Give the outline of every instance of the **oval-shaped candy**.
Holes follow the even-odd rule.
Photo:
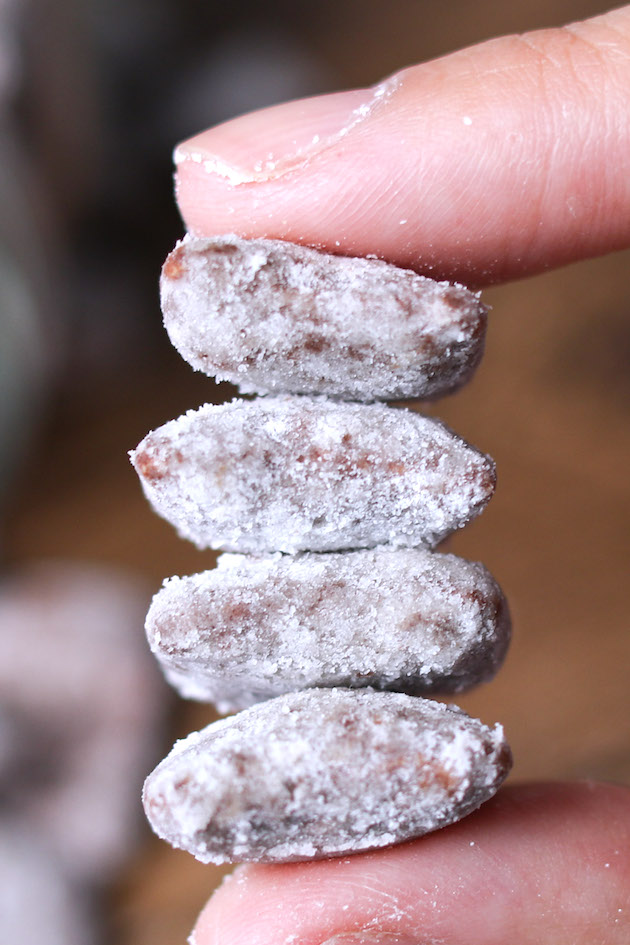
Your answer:
[[[193,367],[219,379],[233,381],[244,392],[322,393],[359,401],[434,398],[456,390],[470,378],[483,354],[487,311],[476,294],[459,285],[435,281],[375,259],[338,257],[278,240],[246,240],[230,235],[201,240],[187,236],[177,245],[164,264],[160,285],[165,326],[175,347]]]
[[[147,435],[131,456],[148,498],[158,513],[199,546],[253,553],[344,550],[390,543],[396,546],[432,546],[483,510],[495,488],[494,462],[465,442],[440,422],[411,411],[379,405],[341,403],[322,398],[283,396],[211,405],[190,412]]]
[[[181,741],[147,779],[144,791],[144,806],[155,833],[204,862],[222,863],[244,861],[279,862],[345,855],[409,840],[447,825],[467,815],[494,794],[510,769],[511,756],[500,725],[490,728],[454,707],[397,693],[339,689],[319,689],[282,696],[215,723]]]
[[[370,687],[417,694],[460,691],[493,677],[502,663],[511,636],[508,607],[498,585],[483,565],[420,549],[385,547],[351,552],[254,557],[226,554],[219,557],[218,568],[182,578],[170,578],[154,597],[145,622],[150,645],[168,679],[185,697],[214,702],[220,712],[234,711],[287,692],[316,687]]]

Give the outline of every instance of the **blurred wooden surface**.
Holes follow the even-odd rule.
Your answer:
[[[593,777],[630,783],[630,608],[628,603],[630,414],[630,253],[592,261],[485,293],[492,310],[486,357],[471,386],[430,409],[465,437],[495,457],[499,474],[498,492],[481,519],[452,539],[448,549],[486,563],[507,593],[514,617],[514,641],[505,667],[494,682],[457,700],[467,711],[488,721],[502,720],[514,750],[516,779]],[[50,427],[23,478],[6,535],[6,548],[11,564],[49,555],[114,563],[147,576],[157,588],[165,575],[201,570],[214,560],[183,542],[148,509],[125,454],[148,430],[207,399],[224,399],[230,392],[194,374],[166,348],[150,369],[115,379],[98,398],[81,396],[58,405]],[[378,32],[384,16],[377,3],[340,3],[338,31],[322,29],[321,42],[343,75],[344,47],[356,17],[361,16],[364,53],[345,65],[348,83],[374,80],[388,69],[497,33],[580,17],[605,8],[591,3],[526,4],[510,17],[503,6],[466,7],[462,1],[428,17],[430,31],[421,42],[408,25],[426,26],[428,14],[409,1],[387,4],[387,31]],[[117,945],[165,945],[184,941],[197,913],[221,874],[151,838],[147,829],[145,843],[111,895],[111,942]],[[179,704],[163,746],[165,752],[174,738],[212,719],[209,708]],[[366,59],[375,71],[365,76]]]

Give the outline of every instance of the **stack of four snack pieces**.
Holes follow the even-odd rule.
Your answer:
[[[436,420],[378,401],[435,398],[458,388],[470,378],[483,353],[487,311],[473,292],[374,260],[330,256],[285,242],[224,237],[202,240],[186,236],[167,259],[162,273],[162,306],[170,339],[193,367],[261,396],[192,411],[148,435],[131,456],[153,508],[199,546],[226,549],[214,570],[165,582],[146,616],[149,641],[168,678],[184,696],[214,702],[220,712],[239,711],[182,741],[146,781],[144,806],[156,832],[206,862],[281,861],[347,854],[413,838],[463,817],[493,795],[509,771],[511,759],[500,725],[491,729],[456,708],[418,696],[459,691],[491,678],[502,663],[510,638],[510,619],[500,588],[482,565],[433,551],[438,542],[482,511],[495,489],[494,463]]]

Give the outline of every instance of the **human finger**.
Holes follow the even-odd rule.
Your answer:
[[[248,237],[273,237],[303,242],[346,254],[373,255],[435,275],[480,285],[519,276],[630,245],[630,6],[566,27],[496,39],[401,72],[374,88],[316,97],[255,112],[199,134],[177,148],[177,194],[184,222],[196,234],[231,232]]]
[[[241,867],[214,895],[202,913],[191,941],[196,945],[434,945],[608,945],[626,945],[630,938],[630,792],[626,788],[592,783],[511,786],[504,789],[476,813],[453,826],[404,845],[344,859],[297,864]]]

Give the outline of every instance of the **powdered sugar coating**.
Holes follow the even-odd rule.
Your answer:
[[[176,349],[196,370],[238,384],[243,392],[323,393],[357,401],[433,398],[449,393],[468,381],[482,357],[486,323],[486,309],[476,294],[459,285],[436,281],[374,259],[334,256],[306,247],[276,240],[245,240],[232,235],[202,239],[186,236],[167,258],[162,271],[161,295],[165,326]]]
[[[392,544],[396,546],[433,546],[481,512],[494,491],[495,474],[493,461],[463,441],[439,421],[412,412],[376,404],[351,404],[294,395],[202,406],[148,434],[131,456],[146,494],[156,511],[199,546],[254,553],[270,551],[329,551]]]
[[[181,741],[147,779],[144,792],[145,810],[155,832],[173,845],[186,850],[203,862],[222,863],[240,861],[279,862],[329,857],[372,849],[411,839],[452,823],[471,812],[494,794],[510,769],[511,756],[500,725],[491,729],[454,707],[401,694],[368,690],[314,690],[282,696],[209,726]]]
[[[277,554],[259,558],[228,554],[220,556],[216,569],[182,578],[170,578],[153,600],[145,623],[151,648],[170,681],[186,697],[214,702],[221,712],[235,711],[286,692],[315,687],[372,687],[416,694],[459,691],[491,678],[500,666],[508,646],[510,631],[508,608],[500,589],[483,565],[420,549],[381,547],[373,550],[288,556]]]

